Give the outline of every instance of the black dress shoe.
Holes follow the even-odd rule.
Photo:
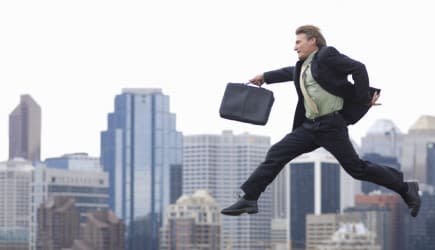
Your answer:
[[[237,202],[230,206],[222,210],[221,209],[221,214],[233,216],[238,216],[244,213],[253,214],[258,213],[258,209],[257,200],[247,200],[243,198],[240,198]]]
[[[421,201],[420,197],[418,193],[419,189],[418,182],[407,182],[408,186],[408,190],[404,195],[403,193],[402,197],[406,203],[410,211],[411,216],[416,217],[419,211],[421,205]]]

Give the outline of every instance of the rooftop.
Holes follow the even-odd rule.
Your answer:
[[[394,132],[397,134],[402,134],[402,132],[400,130],[391,120],[387,119],[379,119],[370,127],[367,133],[367,135],[385,135],[385,134],[390,132]]]
[[[427,130],[435,130],[435,116],[423,115],[424,116],[420,116],[417,121],[413,124],[409,130],[409,132]]]

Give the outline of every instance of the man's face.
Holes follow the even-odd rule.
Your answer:
[[[301,33],[297,35],[296,34],[296,38],[294,50],[297,52],[298,56],[299,59],[302,60],[306,59],[311,53],[318,49],[317,45],[316,44],[316,39],[314,38],[307,39],[307,38],[306,34],[302,33]]]

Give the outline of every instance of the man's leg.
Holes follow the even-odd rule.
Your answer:
[[[311,133],[302,126],[291,133],[286,135],[286,136],[270,148],[264,160],[254,171],[245,182],[241,185],[241,189],[249,196],[257,199],[266,188],[275,178],[286,164],[293,159],[302,154],[318,148],[318,146],[313,143],[314,139]]]
[[[411,213],[414,217],[418,212],[420,203],[417,191],[418,191],[418,184],[410,187],[412,193],[408,193],[408,183],[404,182],[402,172],[396,169],[386,166],[379,165],[368,161],[361,160],[355,151],[349,138],[346,124],[341,116],[337,116],[319,127],[316,143],[322,146],[332,154],[339,162],[346,172],[356,179],[372,182],[390,189],[400,194],[411,209]]]
[[[314,144],[314,138],[310,131],[302,127],[299,127],[271,147],[268,152],[264,160],[241,186],[241,188],[246,195],[244,197],[231,206],[222,210],[221,213],[228,215],[239,215],[246,212],[249,213],[257,213],[257,201],[260,195],[279,173],[287,163],[299,155],[316,149],[318,146]]]

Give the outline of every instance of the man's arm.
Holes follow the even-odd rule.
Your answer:
[[[327,47],[323,52],[323,57],[324,63],[333,69],[334,71],[348,75],[350,74],[354,82],[355,90],[355,97],[357,102],[369,104],[371,103],[372,97],[369,93],[369,79],[368,74],[366,68],[364,64],[358,61],[352,59],[345,55],[340,53],[333,47]]]
[[[294,68],[293,66],[291,67],[287,67],[276,70],[266,72],[262,74],[258,75],[248,81],[259,86],[261,86],[265,81],[267,84],[276,83],[289,81],[293,81]]]
[[[293,81],[294,79],[294,66],[289,66],[291,67],[286,67],[276,70],[265,72],[264,75],[263,73],[265,82],[269,84],[283,82],[289,81]]]

